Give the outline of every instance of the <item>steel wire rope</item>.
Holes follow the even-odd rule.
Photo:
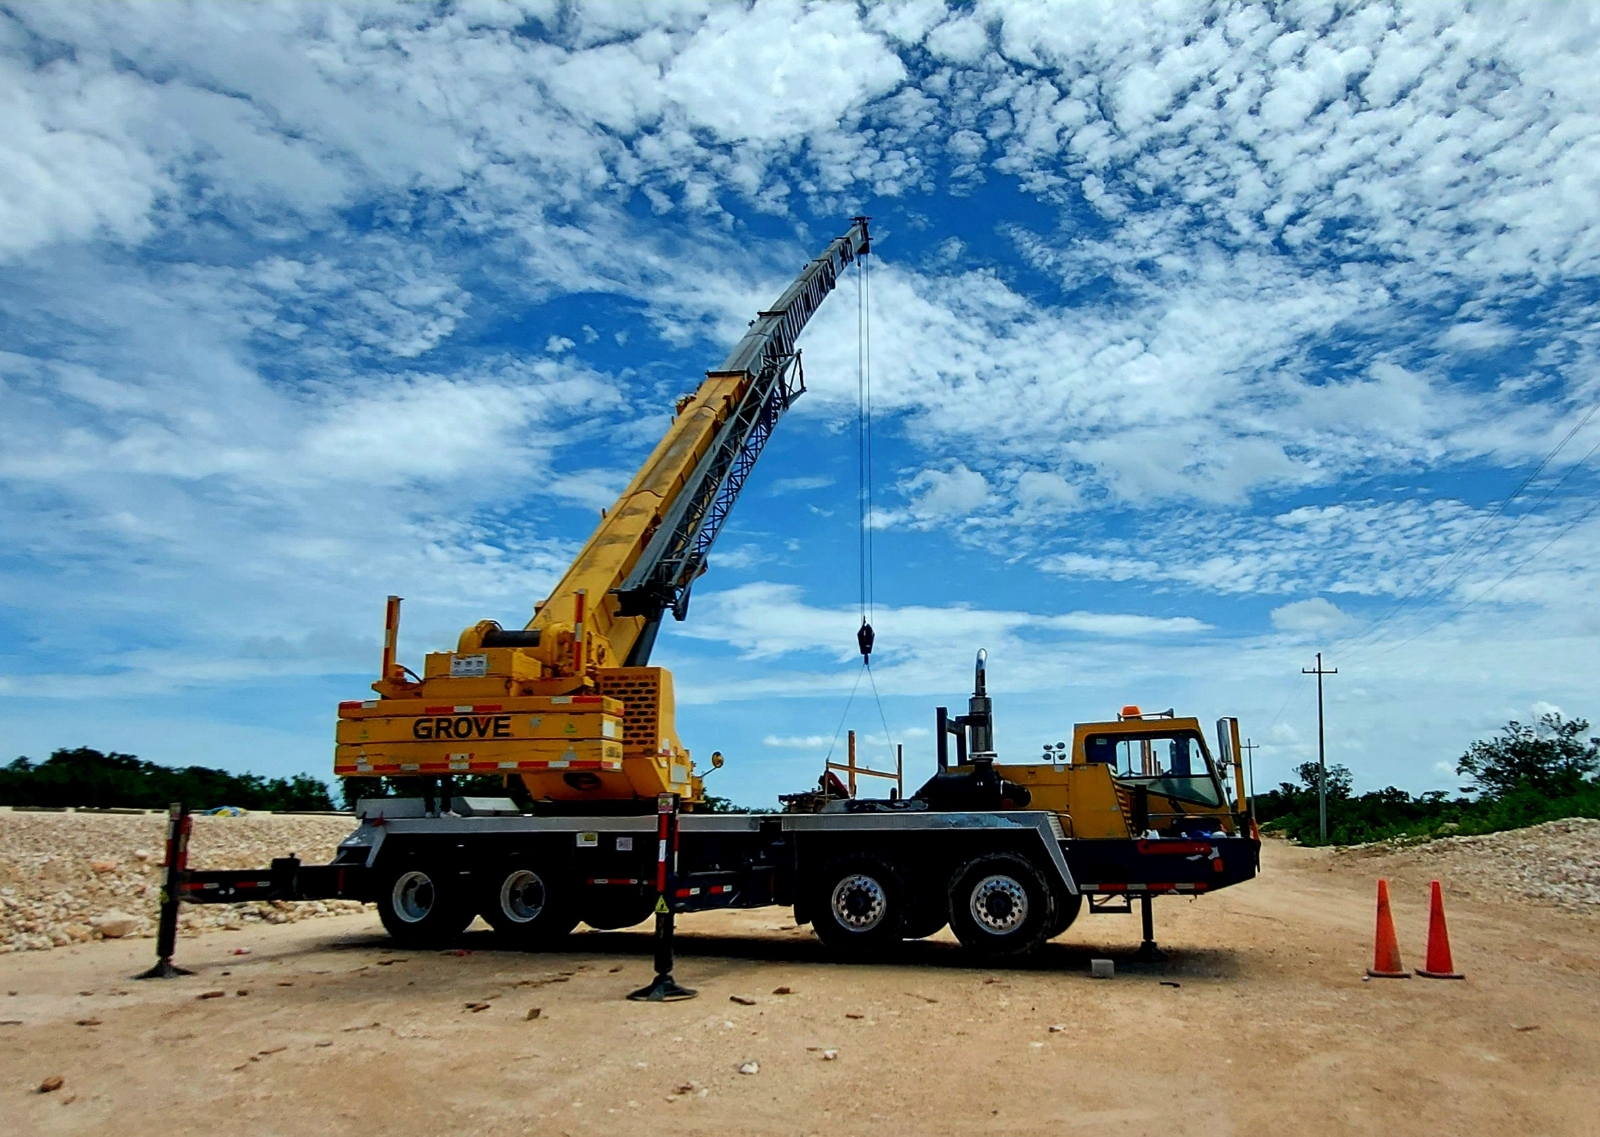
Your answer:
[[[880,695],[875,682],[875,675],[872,671],[869,656],[864,661],[885,735],[886,743],[892,751],[894,744]]]
[[[1333,647],[1354,650],[1369,648],[1383,639],[1384,635],[1375,635],[1413,599],[1422,593],[1432,581],[1466,551],[1543,472],[1565,446],[1600,410],[1598,401],[1544,457],[1536,467],[1446,559],[1438,565],[1421,581],[1399,598],[1371,624],[1346,639],[1334,642]],[[1452,586],[1482,555],[1465,565],[1464,572],[1451,580]],[[1588,455],[1574,465],[1573,470],[1587,460]],[[1515,529],[1515,523],[1507,533]]]
[[[866,670],[866,662],[864,658],[862,670],[858,670],[843,712],[830,743],[825,759],[825,765],[824,778],[827,772],[826,764],[830,762],[840,734],[843,728],[858,689],[862,672]]]
[[[875,571],[873,539],[874,509],[873,434],[871,381],[870,254],[864,253],[856,258],[858,291],[857,426],[858,493],[858,603],[862,624],[870,624],[875,614]]]

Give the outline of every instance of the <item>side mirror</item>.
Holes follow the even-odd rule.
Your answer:
[[[725,761],[724,757],[720,751],[714,751],[710,759],[713,769],[721,769],[724,765]]]

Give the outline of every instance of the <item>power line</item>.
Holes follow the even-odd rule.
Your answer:
[[[1500,587],[1579,525],[1600,510],[1600,501],[1597,501],[1562,528],[1555,536],[1488,587],[1411,636],[1377,653],[1376,659],[1387,655],[1415,641],[1464,611],[1472,605]]]
[[[1421,581],[1399,598],[1374,622],[1355,635],[1340,642],[1340,646],[1353,649],[1359,646],[1370,647],[1384,637],[1376,634],[1414,598],[1422,593],[1434,579],[1470,548],[1506,510],[1516,500],[1529,488],[1573,437],[1600,411],[1600,402],[1597,402],[1544,457],[1535,468],[1453,552]],[[1450,588],[1480,559],[1499,544],[1519,524],[1525,513],[1490,548],[1479,553],[1450,583]],[[1598,445],[1571,467],[1563,477],[1535,506],[1541,503],[1562,484],[1600,448]],[[1372,636],[1368,644],[1361,643]]]
[[[1474,565],[1478,564],[1483,558],[1491,553],[1501,545],[1519,527],[1521,523],[1534,513],[1581,468],[1586,464],[1589,459],[1600,449],[1600,442],[1597,442],[1583,457],[1569,467],[1562,477],[1549,487],[1539,499],[1534,502],[1527,511],[1519,515],[1510,526],[1506,528],[1492,544],[1482,549],[1470,559],[1450,581],[1445,585],[1441,591],[1447,592],[1453,589],[1470,572]],[[1374,646],[1383,641],[1384,636],[1380,636],[1365,644],[1358,650],[1357,654],[1362,651],[1370,651]],[[1462,605],[1463,610],[1467,604],[1473,603],[1487,593],[1486,592]],[[1429,626],[1428,630],[1443,622],[1442,619]],[[1417,637],[1413,636],[1402,643],[1407,643]],[[1527,560],[1520,563],[1527,564]],[[1567,531],[1563,530],[1561,536]],[[1513,569],[1513,573],[1518,570]],[[1550,547],[1546,544],[1545,548]],[[1450,618],[1446,615],[1445,619]],[[1388,654],[1385,652],[1379,654]]]

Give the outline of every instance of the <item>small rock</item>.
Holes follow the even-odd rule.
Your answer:
[[[93,1017],[76,1020],[76,1025],[83,1027],[93,1027],[102,1025],[101,1020]]]
[[[236,994],[239,997],[244,997],[249,995],[250,991],[247,989],[237,989]]]
[[[738,1068],[738,1073],[745,1075],[753,1075],[759,1073],[760,1067],[757,1061],[752,1060],[742,1063]]]
[[[489,1009],[490,1005],[488,1002],[477,1001],[475,1002],[468,1002],[464,1004],[465,1009],[471,1012],[476,1013]]]
[[[54,1092],[62,1088],[64,1084],[64,1077],[60,1075],[52,1075],[43,1079],[38,1088],[38,1092],[42,1094]]]
[[[825,1061],[832,1061],[837,1060],[839,1053],[837,1049],[830,1048],[822,1051],[822,1059]]]
[[[214,990],[200,993],[196,999],[204,1000],[217,998],[221,998],[225,996],[225,991],[219,990]]]
[[[150,860],[151,854],[147,849],[136,849],[133,855],[136,859],[142,862]]]
[[[860,1020],[864,1018],[864,1014],[852,1012],[847,1012],[845,1015],[846,1018],[854,1020]]]
[[[692,1080],[681,1084],[677,1087],[675,1092],[680,1095],[687,1095],[699,1092],[702,1088],[700,1083]]]
[[[743,1006],[752,1006],[756,1005],[756,999],[738,995],[730,995],[730,1001]]]
[[[90,862],[90,869],[98,874],[102,874],[116,871],[119,867],[115,862],[109,861],[97,861]]]
[[[129,935],[137,930],[139,925],[139,918],[125,912],[113,910],[94,917],[89,925],[104,938],[121,938]]]
[[[1114,961],[1109,959],[1091,959],[1091,977],[1098,979],[1112,979],[1115,973]]]
[[[1048,1031],[1051,1033],[1062,1033],[1066,1031],[1066,1024],[1062,1023],[1053,1024],[1048,1027]]]
[[[526,1020],[531,1021],[540,1018],[541,1014],[541,1008],[537,1007],[529,1008],[526,1014]]]
[[[791,988],[787,986],[780,986],[773,989],[772,994],[777,995],[787,995],[792,994]]]

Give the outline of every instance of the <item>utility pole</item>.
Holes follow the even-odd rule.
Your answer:
[[[1247,738],[1240,748],[1245,751],[1247,758],[1247,768],[1249,799],[1249,810],[1251,818],[1254,819],[1255,815],[1253,772],[1253,751],[1259,747],[1251,739]]]
[[[1322,845],[1327,843],[1326,776],[1323,677],[1339,673],[1336,669],[1324,669],[1322,665],[1322,652],[1317,652],[1316,657],[1316,667],[1312,669],[1302,668],[1302,674],[1315,674],[1317,679],[1318,735],[1318,768],[1319,840]]]

